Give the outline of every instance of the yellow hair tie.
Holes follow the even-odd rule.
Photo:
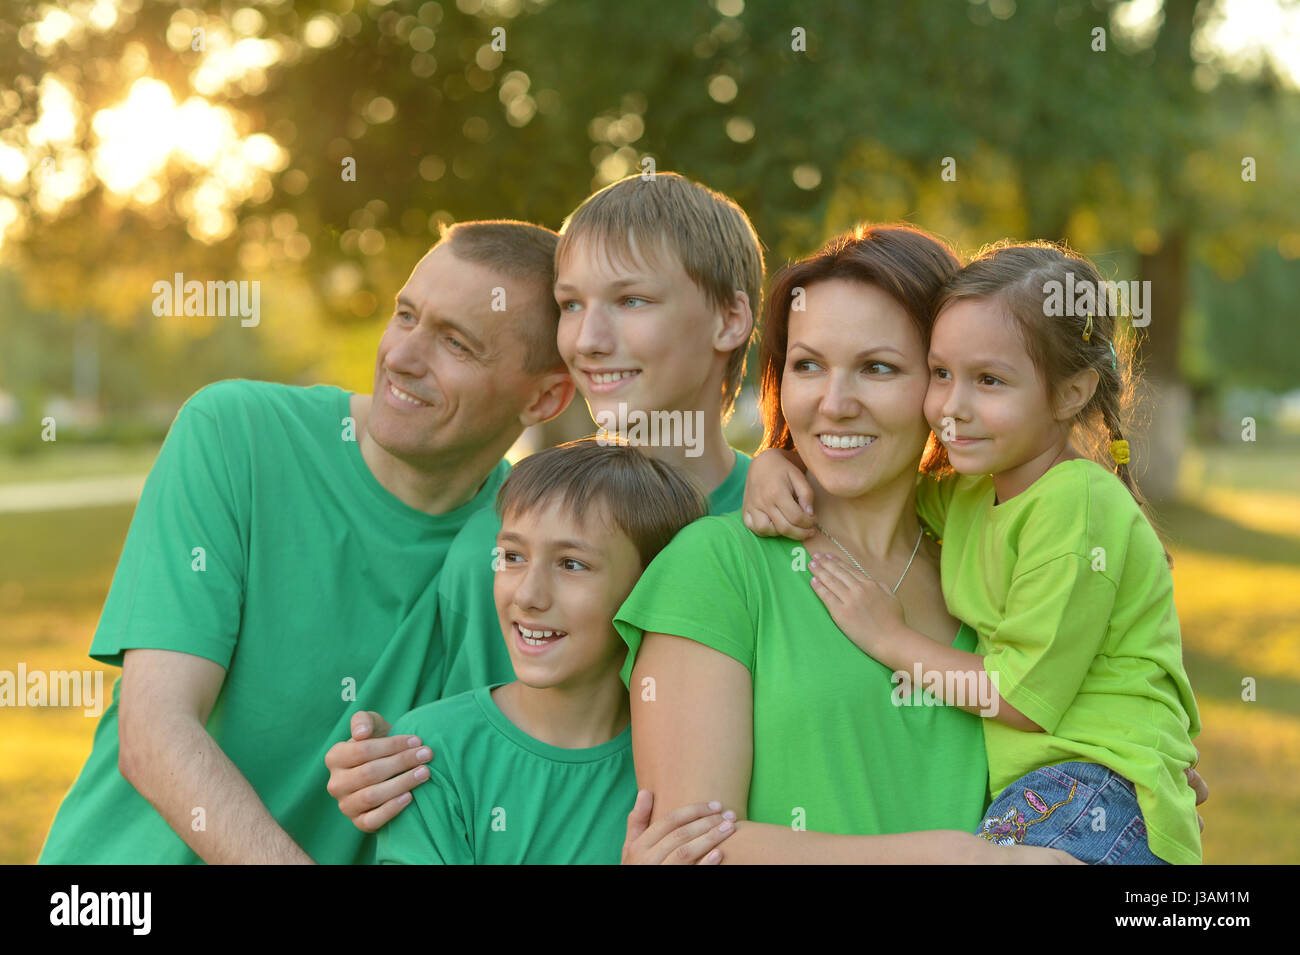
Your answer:
[[[1089,313],[1086,318],[1086,323],[1082,338],[1085,343],[1090,342],[1091,335],[1093,328],[1093,314]]]
[[[1110,443],[1110,453],[1115,462],[1120,465],[1127,465],[1130,460],[1130,454],[1129,443],[1124,440],[1117,440]]]

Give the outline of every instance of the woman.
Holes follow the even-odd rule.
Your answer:
[[[739,513],[700,520],[681,532],[647,570],[615,620],[631,651],[623,674],[632,692],[633,742],[639,787],[653,791],[659,807],[711,798],[736,811],[739,821],[725,848],[727,862],[1074,862],[1058,850],[996,847],[971,833],[987,800],[987,771],[979,717],[952,707],[926,705],[921,693],[903,692],[893,674],[847,641],[810,587],[807,553],[845,553],[867,574],[895,588],[911,625],[937,641],[973,650],[975,634],[946,613],[940,589],[937,545],[925,538],[915,513],[915,484],[930,432],[923,416],[931,297],[960,264],[945,245],[912,227],[863,228],[839,237],[779,275],[768,301],[762,363],[764,447],[793,447],[807,466],[819,531],[801,546],[787,538],[759,538],[746,531]],[[928,469],[940,460],[936,443],[925,460]]]

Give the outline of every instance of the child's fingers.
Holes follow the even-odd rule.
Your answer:
[[[813,535],[815,528],[813,519],[805,512],[791,492],[789,496],[777,502],[773,518],[786,536],[796,539],[802,540]]]
[[[638,791],[634,806],[627,818],[626,833],[626,843],[630,844],[640,837],[650,825],[653,803],[653,795],[651,791],[642,789]],[[625,843],[624,854],[626,855],[627,849]]]
[[[720,842],[735,832],[735,820],[714,814],[681,826],[664,837],[659,844],[661,865],[689,865],[697,863]]]
[[[706,832],[677,849],[678,856],[692,864],[700,865],[709,864],[716,864],[721,861],[721,850],[715,848],[736,831],[735,821],[724,818],[722,822],[712,827]]]
[[[748,529],[758,536],[770,537],[775,536],[781,536],[779,531],[774,525],[764,510],[746,510],[743,514],[743,521]]]
[[[756,511],[754,515],[758,522],[767,521],[773,529],[776,535],[802,540],[810,536],[810,532],[793,524],[783,511],[781,505],[765,507],[762,511]],[[792,499],[786,507],[792,516],[797,508]]]
[[[800,471],[794,471],[790,477],[791,490],[802,512],[806,522],[801,525],[811,529],[815,527],[815,518],[813,506],[814,495],[813,490],[804,473]]]
[[[843,599],[847,599],[850,593],[861,584],[861,580],[857,577],[831,555],[822,554],[815,558],[815,574],[832,588]]]

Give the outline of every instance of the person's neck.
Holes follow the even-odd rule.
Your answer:
[[[640,444],[636,447],[648,456],[682,469],[692,476],[708,494],[712,494],[729,476],[736,462],[735,453],[727,443],[722,426],[721,379],[711,377],[693,393],[681,395],[670,401],[670,408],[679,409],[683,419],[681,445],[660,446]],[[655,415],[655,410],[638,409],[645,415]]]
[[[1022,464],[1010,469],[992,475],[997,504],[1005,503],[1027,489],[1056,465],[1083,456],[1071,445],[1068,432],[1060,435],[1055,439],[1040,453]]]
[[[593,682],[536,689],[517,680],[496,689],[492,695],[494,701],[508,719],[529,736],[549,745],[569,749],[587,749],[607,743],[625,730],[630,720],[629,696],[616,671],[611,670]]]
[[[711,419],[706,412],[698,416],[705,422],[702,431],[693,447],[640,445],[638,449],[648,456],[681,469],[691,475],[705,490],[705,494],[712,494],[730,475],[735,465],[735,453],[727,443],[721,426],[720,415],[714,415]],[[695,415],[695,411],[684,413]]]
[[[356,395],[352,404],[361,455],[368,469],[381,486],[412,509],[433,515],[444,514],[466,504],[481,488],[510,445],[500,443],[483,447],[468,455],[445,454],[431,459],[415,462],[397,457],[380,446],[371,435],[367,426],[371,396]]]
[[[914,474],[906,473],[896,481],[857,498],[844,498],[829,494],[809,473],[809,479],[814,489],[814,509],[820,525],[831,533],[852,553],[878,565],[888,564],[900,557],[905,560],[914,552],[920,529],[915,507],[916,488]]]

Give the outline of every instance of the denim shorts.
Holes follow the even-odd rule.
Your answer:
[[[1148,846],[1146,826],[1131,782],[1102,765],[1088,762],[1067,762],[1036,770],[1011,783],[991,805],[977,834],[1002,846],[1027,845],[1059,849],[1088,864],[1162,865],[1169,864],[1153,854]]]

